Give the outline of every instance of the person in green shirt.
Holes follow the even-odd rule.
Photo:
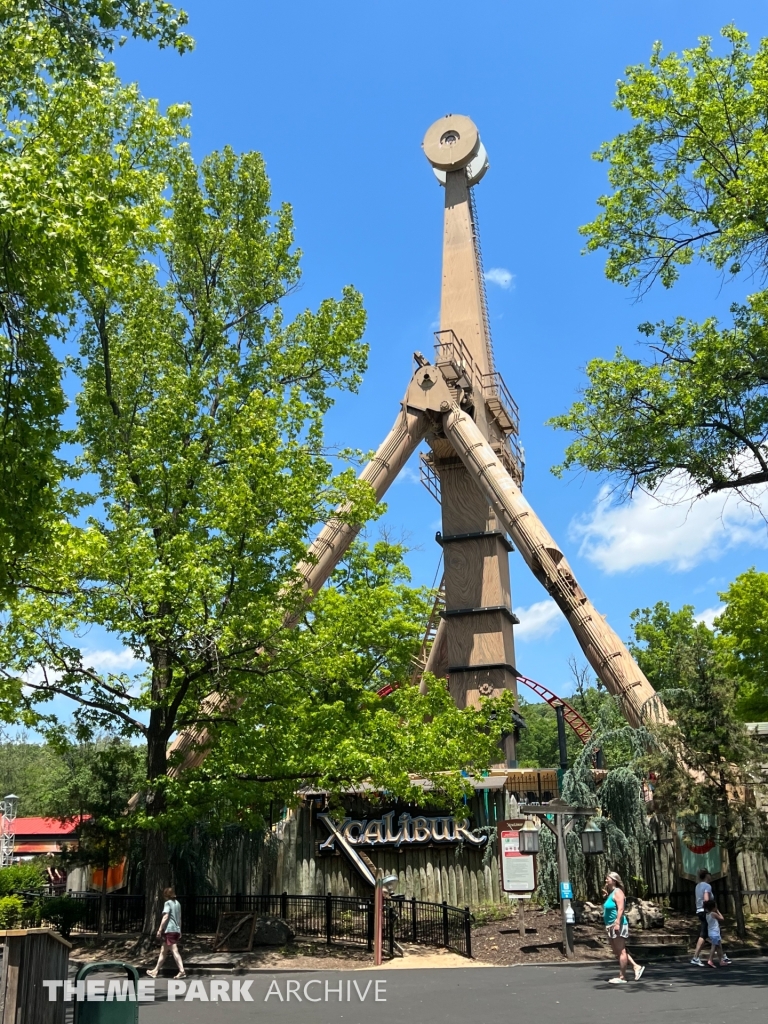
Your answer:
[[[610,945],[619,962],[619,976],[610,979],[610,984],[626,984],[626,970],[629,963],[634,967],[635,980],[640,980],[646,967],[637,964],[629,954],[625,945],[629,934],[628,920],[625,913],[626,901],[623,882],[618,872],[610,872],[605,879],[605,892],[606,897],[603,907],[604,922]]]
[[[164,905],[162,917],[157,935],[162,944],[157,964],[154,970],[147,970],[148,977],[156,978],[163,965],[167,953],[170,949],[179,971],[174,978],[185,978],[186,974],[178,947],[178,943],[181,937],[181,908],[174,889],[169,887],[163,890]]]

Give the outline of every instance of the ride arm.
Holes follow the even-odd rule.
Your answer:
[[[309,548],[308,557],[297,566],[297,571],[304,579],[306,588],[301,607],[285,617],[284,626],[291,629],[298,622],[305,608],[328,579],[363,526],[348,521],[349,505],[340,505]],[[432,426],[431,420],[425,412],[411,409],[404,402],[399,414],[387,437],[360,474],[359,479],[368,483],[374,491],[377,501],[381,499]]]
[[[654,689],[615,632],[598,612],[579,585],[563,553],[549,534],[472,419],[452,402],[441,405],[444,431],[461,460],[491,503],[513,542],[536,577],[555,601],[567,619],[587,659],[610,693],[619,698],[628,721],[636,728],[651,715],[657,720],[668,721],[667,711]]]

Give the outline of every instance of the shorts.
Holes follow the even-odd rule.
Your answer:
[[[716,931],[710,928],[708,938],[712,945],[716,946],[721,944],[721,934],[719,930]]]
[[[629,929],[628,922],[624,921],[621,925],[618,934],[615,933],[616,924],[606,925],[606,931],[609,939],[621,937],[626,940],[629,936]]]
[[[699,921],[699,932],[698,937],[703,940],[707,940],[709,936],[708,931],[708,926],[706,918],[706,913],[703,911],[697,911],[697,917]]]
[[[174,932],[170,932],[166,931],[164,934],[164,941],[165,945],[170,946],[177,944],[181,937],[181,933]]]

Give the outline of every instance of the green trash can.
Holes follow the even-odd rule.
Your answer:
[[[74,1024],[139,1024],[139,1001],[121,1001],[114,999],[110,1001],[75,1001]],[[89,975],[101,971],[124,971],[133,983],[134,993],[138,997],[139,974],[134,966],[121,962],[96,962],[82,966],[76,974],[75,982],[84,981]],[[105,994],[109,984],[105,984]]]

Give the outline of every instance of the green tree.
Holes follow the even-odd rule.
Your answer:
[[[693,605],[685,605],[677,611],[673,611],[668,602],[657,602],[653,608],[637,609],[630,614],[634,639],[630,644],[630,650],[643,671],[653,683],[656,689],[673,689],[679,685],[680,677],[679,651],[695,647],[714,652],[716,647],[716,637],[705,623],[697,621]]]
[[[57,43],[57,67],[74,67],[81,71],[86,70],[89,61],[99,60],[100,51],[111,51],[116,43],[121,45],[128,36],[154,41],[162,48],[170,46],[182,53],[192,48],[192,38],[182,31],[188,21],[187,13],[162,0],[0,0],[0,30],[5,30],[15,41],[22,32],[31,37],[51,33]],[[35,60],[52,59],[52,52],[41,49]]]
[[[630,67],[618,85],[615,107],[632,117],[632,127],[601,147],[595,157],[607,165],[612,192],[597,200],[603,211],[583,229],[588,251],[607,250],[607,278],[643,291],[657,281],[671,288],[683,267],[698,260],[733,278],[742,273],[764,274],[768,259],[768,156],[765,113],[768,100],[768,39],[751,54],[746,35],[730,25],[721,31],[730,48],[723,54],[714,53],[709,37],[681,55],[664,53],[657,43],[648,64]],[[679,318],[671,323],[644,324],[638,329],[649,338],[650,358],[634,358],[618,349],[613,360],[596,359],[589,362],[583,398],[551,423],[576,435],[556,473],[575,466],[611,473],[630,491],[637,486],[652,489],[672,474],[691,479],[700,493],[741,489],[768,481],[768,294],[759,292],[732,307],[733,323],[724,327],[713,317],[698,323]]]
[[[207,719],[201,703],[211,691],[236,700],[258,681],[279,650],[281,619],[293,599],[293,567],[305,551],[307,533],[344,496],[360,521],[375,507],[371,491],[344,473],[334,482],[322,445],[322,421],[334,388],[356,389],[365,360],[361,298],[352,289],[285,324],[279,304],[300,276],[289,207],[271,211],[269,183],[259,154],[214,153],[198,168],[182,147],[168,171],[173,188],[168,215],[157,230],[158,263],[142,262],[86,291],[81,302],[80,358],[72,365],[81,382],[73,440],[80,448],[78,467],[95,485],[89,500],[98,503],[98,517],[57,525],[55,547],[43,569],[47,587],[27,591],[13,604],[3,632],[3,717],[53,725],[44,704],[59,693],[73,700],[79,737],[119,727],[125,736],[141,736],[147,744],[145,811],[148,825],[163,812],[168,742],[176,731]],[[125,674],[98,673],[90,666],[75,638],[96,623],[130,649],[145,668],[139,683]],[[168,882],[164,835],[152,826],[146,843],[148,908]],[[34,668],[40,681],[22,678]]]
[[[753,568],[737,577],[719,597],[725,602],[725,608],[715,621],[720,646],[732,674],[740,680],[736,709],[738,716],[745,721],[763,721],[768,719],[768,575]]]
[[[134,824],[125,811],[131,797],[142,786],[146,756],[144,750],[116,738],[102,738],[94,743],[75,744],[60,737],[55,745],[62,760],[69,768],[66,788],[58,794],[56,816],[65,821],[76,820],[76,844],[65,847],[59,858],[66,867],[82,865],[99,867],[102,873],[98,928],[99,933],[104,932],[108,870],[127,854]]]
[[[658,740],[646,756],[645,769],[655,773],[654,809],[673,822],[680,820],[691,833],[704,831],[699,815],[708,815],[716,823],[709,832],[728,854],[728,885],[733,896],[739,937],[744,937],[745,929],[737,856],[740,851],[765,849],[768,838],[768,821],[756,805],[753,786],[762,779],[762,753],[754,737],[749,734],[738,715],[739,680],[728,671],[729,666],[710,629],[694,622],[689,607],[670,615],[668,607],[657,605],[655,609],[635,614],[635,653],[672,715],[671,724],[651,726]]]
[[[52,744],[31,741],[26,733],[22,731],[10,739],[5,732],[0,732],[0,788],[3,794],[14,793],[19,797],[18,814],[24,816],[56,817],[68,783],[69,767],[56,748]]]
[[[62,345],[70,336],[79,297],[96,287],[105,288],[148,250],[163,212],[163,194],[169,183],[163,169],[170,143],[179,136],[185,108],[175,107],[162,116],[155,103],[141,99],[136,86],[123,86],[97,48],[111,46],[120,30],[184,50],[190,43],[180,30],[186,18],[166,3],[143,0],[0,0],[0,601],[8,597],[23,578],[34,571],[25,563],[35,550],[50,542],[59,516],[70,504],[59,487],[64,468],[58,454],[64,440],[60,420],[65,404],[62,386]]]
[[[409,586],[403,548],[385,539],[370,547],[355,543],[296,630],[284,638],[279,665],[248,693],[238,711],[236,728],[222,722],[217,742],[201,768],[174,784],[168,801],[191,821],[231,815],[234,808],[253,828],[265,824],[271,805],[293,805],[297,787],[304,782],[334,794],[364,781],[381,790],[416,801],[424,795],[416,779],[429,779],[435,787],[431,795],[454,809],[462,808],[466,787],[462,769],[478,774],[499,759],[499,743],[513,706],[511,693],[504,700],[486,701],[480,709],[457,708],[443,680],[431,680],[426,695],[408,683],[432,598],[426,590]]]

